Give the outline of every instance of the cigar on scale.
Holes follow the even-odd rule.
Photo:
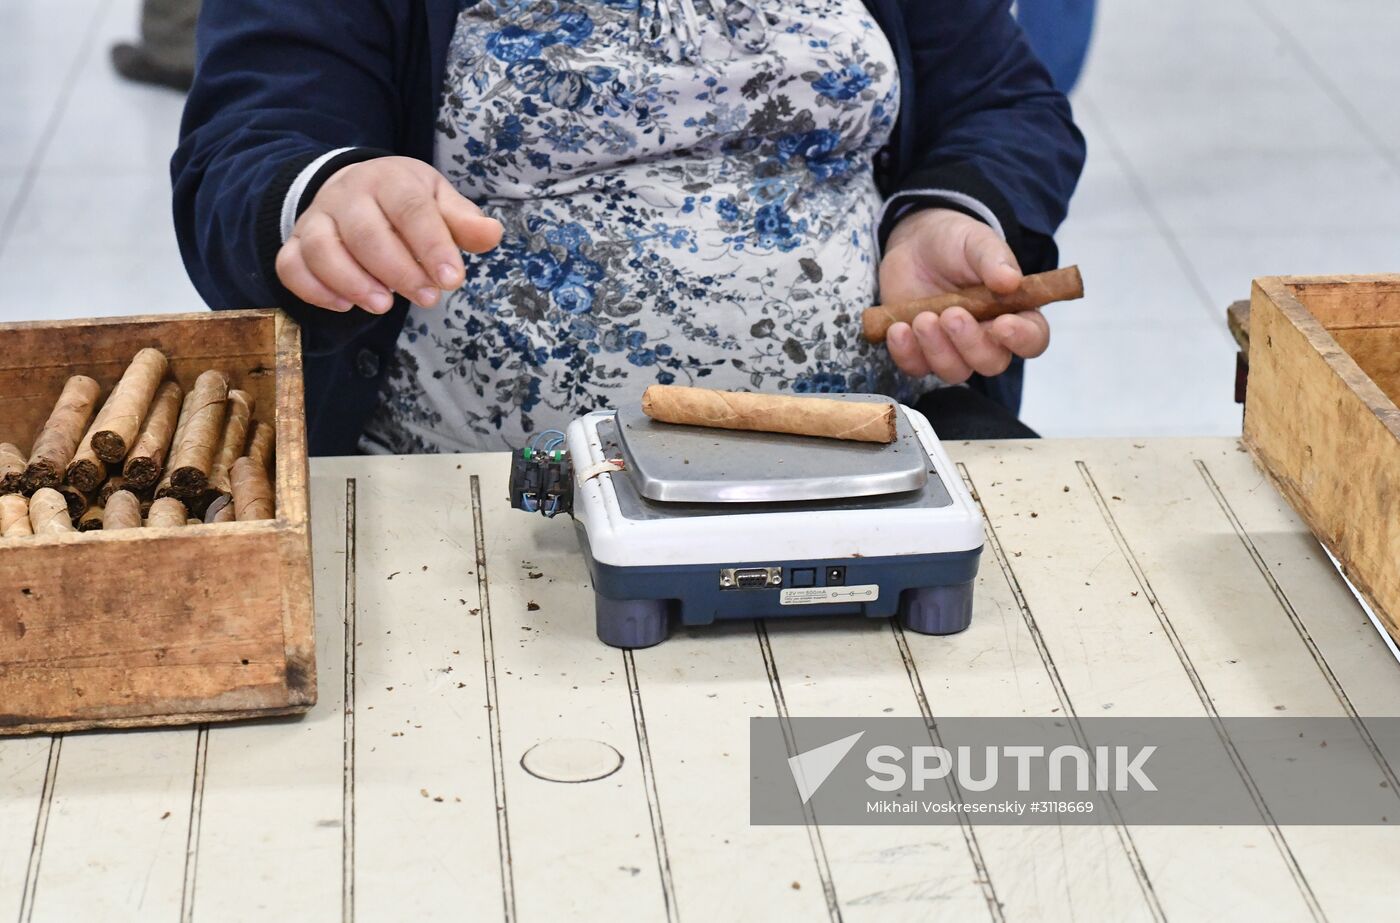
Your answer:
[[[69,513],[68,505],[63,495],[51,488],[38,488],[29,500],[29,510],[30,522],[33,534],[37,536],[70,533],[76,531]]]
[[[175,527],[184,527],[187,523],[189,518],[186,506],[174,496],[158,497],[152,504],[147,519],[147,526],[152,528]]]
[[[230,474],[233,463],[245,454],[252,415],[256,402],[252,395],[244,391],[234,389],[228,392],[228,413],[219,447],[210,470],[208,480],[208,489],[218,495],[227,495],[231,493]]]
[[[231,473],[232,493],[236,521],[265,520],[274,518],[275,508],[273,491],[267,470],[247,456],[235,460]]]
[[[169,365],[165,355],[155,348],[144,348],[136,354],[93,424],[90,444],[97,457],[104,462],[114,464],[122,462],[135,441]]]
[[[104,508],[102,528],[107,531],[142,527],[143,518],[140,500],[128,490],[119,490],[112,493],[107,500]]]
[[[187,499],[195,497],[205,490],[209,473],[222,436],[229,388],[227,376],[216,370],[208,370],[200,375],[186,397],[179,418],[165,475],[157,489],[157,497],[172,496]]]
[[[24,486],[24,475],[27,465],[26,458],[14,444],[0,442],[0,495],[20,492]]]
[[[29,518],[29,502],[24,496],[17,494],[7,494],[0,497],[0,538],[9,538],[33,535],[32,528]]]
[[[123,475],[133,487],[143,490],[154,487],[160,477],[169,454],[183,399],[183,391],[177,383],[168,380],[160,385],[151,403],[151,408],[137,436],[123,469]]]
[[[817,398],[804,398],[782,395],[730,392],[680,386],[652,385],[642,395],[642,409],[647,416],[661,422],[736,430],[771,432],[880,443],[891,443],[896,437],[896,407],[890,402],[854,402]]]
[[[256,462],[271,475],[275,472],[274,466],[275,456],[275,430],[273,426],[265,422],[260,421],[253,424],[248,450],[246,454]]]
[[[68,379],[54,408],[35,441],[27,464],[25,476],[27,489],[33,490],[56,487],[61,483],[91,417],[100,390],[97,382],[89,377],[76,374]]]
[[[1020,287],[1009,295],[994,294],[982,285],[916,301],[876,306],[866,309],[862,319],[863,333],[868,342],[879,343],[885,340],[888,329],[896,322],[911,322],[918,314],[926,312],[941,313],[952,306],[963,306],[978,321],[990,320],[1000,315],[1034,309],[1056,302],[1080,299],[1084,294],[1082,278],[1077,265],[1047,272],[1025,276]]]
[[[104,508],[100,506],[92,506],[78,519],[77,528],[79,532],[97,531],[104,529]]]

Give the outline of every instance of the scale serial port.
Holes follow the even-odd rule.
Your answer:
[[[751,568],[725,568],[720,570],[720,588],[725,589],[761,589],[782,586],[782,567],[753,567]]]

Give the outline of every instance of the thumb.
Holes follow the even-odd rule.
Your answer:
[[[997,294],[1007,294],[1015,290],[1022,282],[1022,274],[1014,254],[1007,244],[991,227],[979,223],[969,228],[964,243],[964,253],[968,264],[983,285]]]
[[[478,206],[460,194],[445,179],[439,183],[436,197],[440,212],[457,245],[466,252],[483,253],[496,247],[502,238],[503,228],[498,220],[484,215]]]

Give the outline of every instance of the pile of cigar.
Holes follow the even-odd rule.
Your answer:
[[[274,518],[274,427],[254,419],[254,397],[231,386],[228,375],[215,369],[200,374],[188,392],[168,377],[169,359],[156,348],[140,350],[99,409],[100,385],[85,375],[72,375],[26,457],[15,444],[0,442],[0,538],[150,527],[172,527]]]

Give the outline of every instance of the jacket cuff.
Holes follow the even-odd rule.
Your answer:
[[[890,235],[898,221],[914,210],[934,207],[949,208],[984,222],[999,234],[1019,258],[1022,250],[1022,230],[1014,212],[1000,191],[974,167],[964,163],[945,163],[916,170],[901,181],[900,187],[884,204],[877,224],[879,248],[882,254]]]
[[[276,256],[298,218],[324,184],[335,172],[348,165],[390,155],[388,151],[365,147],[337,149],[320,154],[305,154],[291,158],[279,169],[263,192],[259,206],[255,228],[257,257],[261,269],[270,286],[288,299],[295,301],[281,286],[277,278],[275,267]]]

